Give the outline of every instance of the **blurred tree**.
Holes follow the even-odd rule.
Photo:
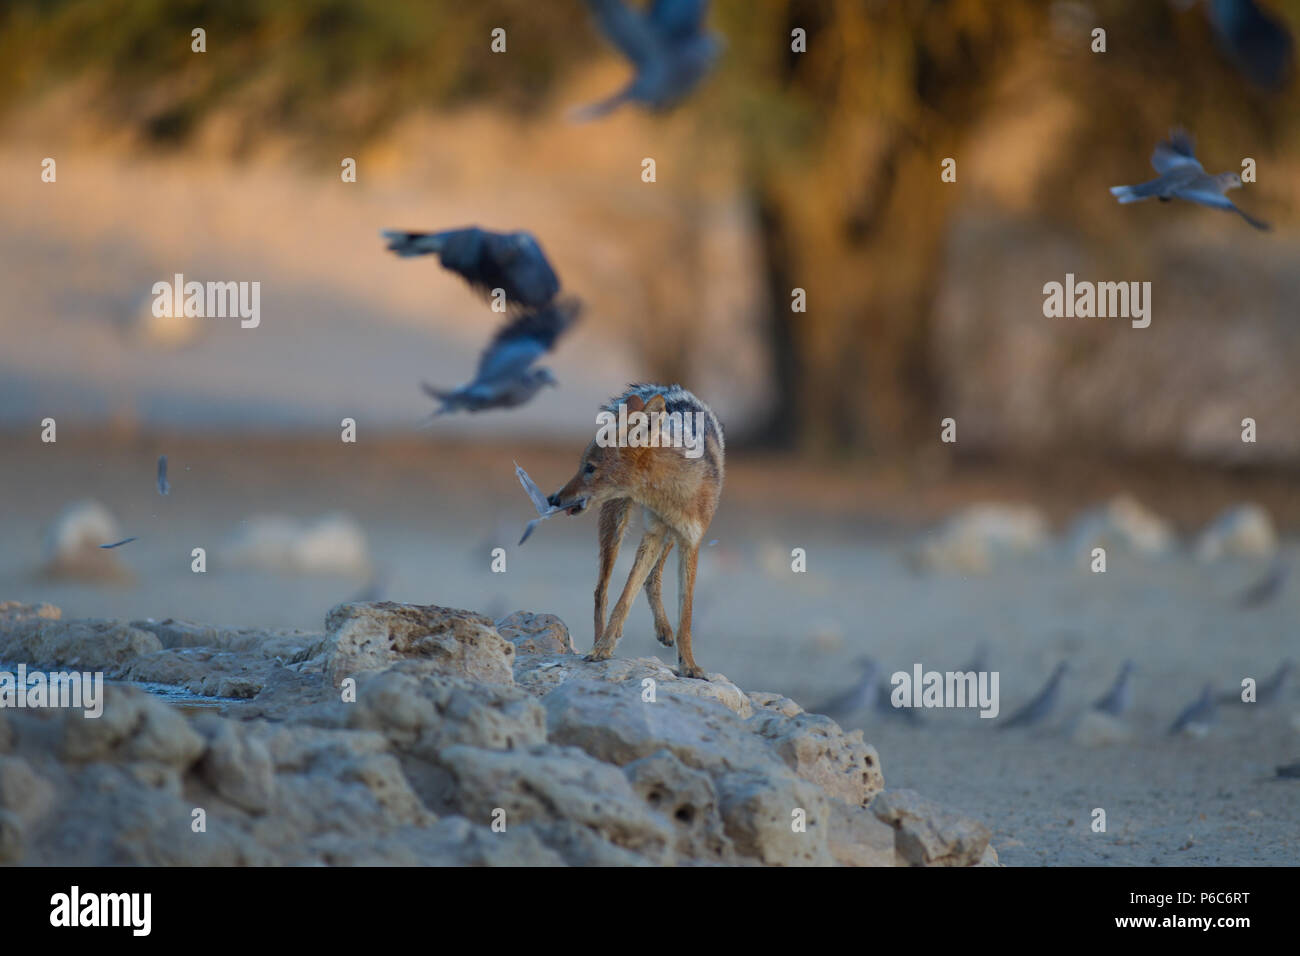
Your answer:
[[[743,157],[745,182],[761,222],[778,401],[763,438],[812,451],[878,452],[931,442],[938,424],[928,349],[932,311],[951,211],[960,199],[963,151],[1006,98],[1047,85],[1080,107],[1050,170],[1032,170],[1036,214],[1067,220],[1103,245],[1129,242],[1095,224],[1107,184],[1139,178],[1153,144],[1174,122],[1190,123],[1203,138],[1294,146],[1295,83],[1277,93],[1260,89],[1208,18],[1254,6],[1249,0],[716,0],[712,23],[729,41],[719,73],[684,110],[696,113],[697,137],[730,136]],[[104,109],[147,130],[158,143],[182,143],[206,111],[233,103],[247,116],[246,137],[265,125],[302,132],[326,150],[336,137],[373,135],[412,110],[487,99],[524,117],[573,61],[600,54],[581,5],[484,0],[11,0],[0,15],[0,105],[85,72],[103,77]],[[682,369],[682,350],[660,347],[646,358],[669,376]],[[511,56],[486,56],[490,29],[510,23]],[[1300,24],[1300,0],[1272,0],[1277,23]],[[210,54],[195,58],[188,49],[189,30],[198,24],[207,28]],[[958,186],[940,182],[942,158],[958,159]],[[1107,53],[1089,52],[1091,29],[1108,30]],[[791,289],[806,289],[807,312],[791,312]],[[1265,44],[1269,77],[1276,75],[1278,43]],[[793,29],[805,30],[807,53],[790,49]],[[655,293],[655,307],[681,308]]]

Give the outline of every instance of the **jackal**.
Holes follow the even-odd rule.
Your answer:
[[[547,500],[575,515],[598,503],[600,568],[595,594],[595,643],[587,661],[611,658],[636,594],[644,586],[653,613],[656,638],[666,647],[674,646],[674,635],[662,603],[662,570],[673,544],[678,546],[679,616],[676,638],[680,676],[708,679],[693,657],[691,637],[692,602],[700,543],[714,515],[723,485],[725,442],[720,422],[704,402],[678,385],[635,384],[600,408],[606,419],[616,416],[585,449],[576,476]],[[643,509],[646,529],[625,586],[606,624],[605,617],[607,587],[633,505]],[[636,432],[646,421],[657,440],[648,441]]]

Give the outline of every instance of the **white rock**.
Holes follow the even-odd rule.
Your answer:
[[[1087,511],[1076,520],[1067,535],[1067,550],[1077,559],[1088,559],[1095,548],[1118,549],[1138,554],[1153,555],[1165,553],[1174,545],[1175,537],[1169,524],[1127,494],[1114,498],[1106,504]]]
[[[1226,557],[1253,557],[1264,558],[1272,556],[1277,549],[1277,536],[1271,519],[1267,511],[1255,504],[1249,503],[1234,506],[1224,511],[1202,531],[1196,542],[1194,550],[1199,561],[1210,562]]]
[[[1043,515],[1033,506],[984,503],[971,506],[950,517],[917,548],[915,557],[918,564],[926,569],[978,573],[987,571],[999,556],[1029,554],[1041,548],[1047,540],[1047,523]]]

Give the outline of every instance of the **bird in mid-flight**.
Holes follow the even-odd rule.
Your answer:
[[[1284,20],[1260,7],[1256,0],[1209,0],[1206,11],[1222,51],[1251,82],[1266,89],[1275,90],[1282,88],[1291,75],[1294,52],[1293,40]]]
[[[1163,202],[1177,198],[1216,208],[1235,212],[1257,229],[1266,230],[1270,228],[1268,224],[1252,217],[1237,207],[1225,194],[1229,190],[1241,188],[1243,183],[1239,175],[1231,170],[1212,176],[1206,173],[1194,154],[1194,143],[1186,130],[1175,130],[1168,140],[1157,145],[1151,158],[1152,165],[1160,175],[1156,179],[1137,185],[1111,187],[1110,191],[1122,205],[1155,197]]]
[[[526,232],[497,233],[475,227],[434,233],[383,231],[390,250],[404,257],[437,254],[443,266],[459,274],[477,291],[491,299],[501,294],[513,317],[498,331],[481,356],[474,379],[459,388],[445,391],[423,383],[425,393],[441,402],[434,416],[460,410],[475,412],[491,408],[509,408],[527,403],[543,386],[559,384],[550,369],[532,366],[569,329],[581,311],[578,300],[558,297],[560,282],[533,235]]]
[[[577,119],[593,119],[605,115],[624,103],[635,102],[655,110],[667,110],[682,101],[709,73],[724,47],[720,37],[704,30],[709,0],[653,0],[645,10],[637,11],[620,0],[586,0],[603,35],[635,66],[636,74],[626,87],[612,97],[580,110]]]

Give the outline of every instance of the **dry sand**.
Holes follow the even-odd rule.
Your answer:
[[[1013,562],[982,576],[914,573],[902,556],[919,531],[959,501],[992,492],[1042,504],[1059,523],[1098,482],[1061,495],[1064,484],[988,475],[922,484],[895,476],[847,472],[800,480],[801,465],[733,457],[723,503],[702,559],[697,597],[696,652],[702,664],[747,688],[780,691],[810,707],[847,686],[857,655],[872,654],[887,668],[955,669],[983,639],[1000,673],[1003,715],[1033,695],[1060,658],[1073,664],[1058,717],[1041,730],[1002,730],[971,712],[928,712],[919,726],[867,713],[859,721],[881,753],[887,786],[912,786],[992,825],[995,845],[1005,864],[1293,864],[1300,860],[1300,782],[1272,780],[1274,766],[1300,759],[1300,696],[1294,683],[1274,706],[1228,711],[1205,739],[1169,738],[1168,724],[1207,679],[1229,691],[1243,675],[1264,677],[1286,656],[1300,659],[1294,623],[1300,610],[1300,582],[1292,581],[1276,601],[1252,611],[1238,610],[1231,599],[1262,570],[1253,564],[1199,565],[1183,554],[1157,560],[1112,556],[1108,574],[1094,575],[1056,559]],[[547,522],[521,550],[514,545],[532,510],[512,471],[516,458],[547,491],[568,479],[580,448],[518,444],[480,447],[415,440],[344,445],[268,439],[211,440],[61,433],[57,444],[43,446],[32,432],[0,434],[0,599],[52,602],[68,617],[180,617],[219,625],[320,628],[327,608],[364,590],[365,576],[305,576],[223,568],[220,546],[257,512],[309,517],[341,509],[357,518],[368,537],[384,599],[470,608],[500,616],[517,609],[556,613],[568,623],[580,649],[590,646],[596,527],[593,515]],[[98,587],[39,579],[42,530],[67,501],[94,496],[112,510],[133,542],[117,552],[137,578],[134,585]],[[1060,728],[1105,690],[1124,656],[1138,664],[1132,743],[1089,750],[1070,741]],[[1135,490],[1186,523],[1206,521],[1240,489],[1218,478],[1190,484],[1167,502],[1135,478]],[[648,607],[638,597],[619,654],[668,656],[654,641]],[[153,486],[159,453],[169,454],[172,492],[162,499]],[[1285,481],[1264,498],[1276,513],[1290,508]],[[796,546],[808,551],[808,573],[791,574],[789,553]],[[208,548],[209,572],[191,573],[190,550]],[[491,550],[499,545],[507,552],[507,572],[490,572]],[[1090,832],[1095,807],[1108,811],[1107,833]],[[626,546],[614,580],[626,574],[632,550]]]

